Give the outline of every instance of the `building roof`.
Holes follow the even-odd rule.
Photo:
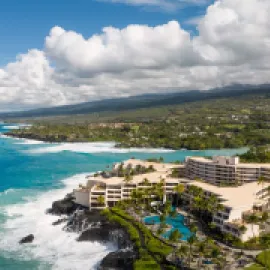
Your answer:
[[[248,183],[241,186],[235,187],[220,187],[212,185],[207,183],[195,181],[193,181],[188,184],[190,185],[194,185],[202,188],[203,190],[208,191],[217,195],[223,200],[225,201],[221,203],[232,208],[252,208],[252,206],[260,201],[256,195],[257,192],[261,190],[261,185],[258,185],[257,182]],[[265,184],[264,187],[266,187],[270,185],[270,184]]]
[[[185,166],[182,164],[165,163],[151,162],[143,160],[135,159],[130,159],[123,162],[124,166],[131,165],[134,167],[137,165],[139,165],[147,167],[152,166],[154,167],[156,171],[161,172],[167,171],[172,169],[175,168],[180,168]],[[120,163],[115,164],[118,165],[122,163]]]
[[[259,168],[263,167],[266,168],[270,168],[270,163],[247,163],[239,162],[239,163],[235,165],[231,164],[225,165],[226,166],[237,166],[239,168]],[[208,158],[202,157],[198,157],[192,156],[187,158],[189,159],[200,162],[216,165],[220,165],[221,164],[219,164],[213,160]],[[222,163],[221,165],[224,166],[224,165]]]
[[[132,180],[128,183],[131,184],[137,184],[143,182],[143,181],[146,177],[151,183],[159,183],[161,179],[166,179],[166,182],[175,183],[179,183],[179,180],[180,179],[167,177],[167,173],[165,172],[153,172],[151,173],[141,174],[133,176]],[[125,178],[123,177],[116,177],[104,178],[101,176],[99,176],[95,177],[91,176],[87,178],[90,181],[95,181],[109,185],[119,185],[123,183]]]

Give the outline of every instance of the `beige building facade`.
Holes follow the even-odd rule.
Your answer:
[[[245,163],[241,163],[238,157],[229,157],[217,156],[212,159],[208,159],[203,157],[187,157],[185,161],[186,177],[192,179],[201,179],[212,184],[219,185],[235,185],[233,184],[243,185],[241,184],[257,181],[260,176],[270,179],[270,164]]]

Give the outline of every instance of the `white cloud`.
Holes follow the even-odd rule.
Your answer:
[[[15,62],[9,64],[0,71],[0,110],[56,105],[106,98],[158,92],[175,91],[182,89],[204,89],[236,83],[251,84],[270,83],[270,0],[219,0],[209,7],[205,15],[198,23],[199,36],[191,37],[176,20],[154,27],[150,27],[146,25],[130,25],[122,29],[107,27],[100,33],[87,38],[78,33],[71,31],[67,31],[60,27],[53,27],[46,38],[44,51],[32,50],[25,54],[19,56]]]
[[[186,24],[190,25],[197,26],[204,17],[205,16],[194,16],[196,17],[192,17],[186,20],[185,23]]]
[[[188,6],[203,6],[209,4],[213,0],[99,0],[97,1],[109,2],[114,4],[116,3],[120,3],[128,5],[146,7],[153,7],[158,8],[161,10],[169,12],[175,11],[179,9],[184,8]]]

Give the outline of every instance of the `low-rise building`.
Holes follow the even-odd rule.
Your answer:
[[[173,168],[183,168],[183,165],[178,165],[167,163],[162,163],[142,161],[142,160],[131,159],[119,164],[114,165],[114,169],[121,165],[124,168],[134,168],[139,165],[148,168],[149,166],[153,167],[155,171],[148,173],[139,174],[132,176],[132,179],[128,180],[123,177],[116,176],[107,178],[101,175],[87,177],[87,185],[74,190],[75,200],[76,203],[90,208],[91,209],[101,209],[114,206],[118,201],[130,198],[132,191],[138,188],[147,188],[164,180],[164,190],[167,195],[173,194],[174,187],[178,185],[180,179],[170,177]],[[100,204],[100,200],[101,196],[104,200],[104,203]]]

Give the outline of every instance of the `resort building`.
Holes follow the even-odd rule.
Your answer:
[[[87,184],[74,190],[75,202],[90,209],[101,209],[114,206],[118,201],[130,198],[133,190],[140,189],[146,189],[161,182],[164,190],[163,200],[175,194],[174,188],[180,183],[184,184],[185,190],[183,197],[190,201],[188,190],[191,185],[197,186],[203,190],[205,201],[211,195],[215,195],[224,207],[212,216],[212,223],[223,232],[228,233],[244,241],[254,236],[258,236],[261,232],[259,224],[247,224],[244,217],[249,215],[255,211],[262,212],[269,209],[269,202],[268,182],[263,185],[258,185],[257,180],[261,175],[270,180],[270,164],[252,164],[240,163],[239,157],[215,157],[211,159],[199,157],[188,157],[184,165],[178,164],[153,162],[131,159],[124,162],[115,164],[110,171],[98,173],[87,177]],[[128,171],[131,175],[125,176]]]
[[[114,165],[113,170],[117,170],[120,165],[124,168],[135,168],[139,166],[146,168],[152,167],[154,172],[139,174],[132,176],[132,179],[128,180],[123,177],[114,176],[110,177],[106,173],[103,175],[99,174],[95,176],[88,176],[86,186],[82,186],[78,189],[74,190],[75,198],[76,198],[75,203],[91,208],[89,209],[101,209],[114,206],[118,201],[130,198],[131,192],[138,188],[147,188],[164,180],[164,190],[166,195],[172,195],[174,187],[178,185],[180,179],[169,177],[175,167],[177,169],[183,168],[183,165],[179,165],[160,163],[143,161],[141,160],[131,159],[121,163]],[[101,196],[104,200],[104,203],[100,204],[100,200]]]
[[[245,163],[241,163],[238,157],[232,157],[216,156],[212,159],[208,159],[203,157],[187,157],[185,163],[186,173],[186,177],[190,179],[201,179],[212,184],[219,185],[243,185],[241,184],[257,181],[260,176],[270,179],[270,164]]]
[[[192,185],[200,188],[203,190],[205,201],[212,195],[217,196],[223,208],[213,215],[212,223],[224,233],[228,233],[244,241],[246,241],[254,236],[258,236],[260,233],[260,226],[256,224],[248,224],[244,221],[245,217],[253,213],[260,212],[267,210],[269,206],[269,201],[268,188],[269,184],[265,184],[263,188],[255,182],[246,184],[238,187],[219,187],[207,183],[196,181],[186,183],[187,187],[186,190],[188,191],[188,186]],[[189,195],[186,191],[185,194],[186,198],[189,199]]]

